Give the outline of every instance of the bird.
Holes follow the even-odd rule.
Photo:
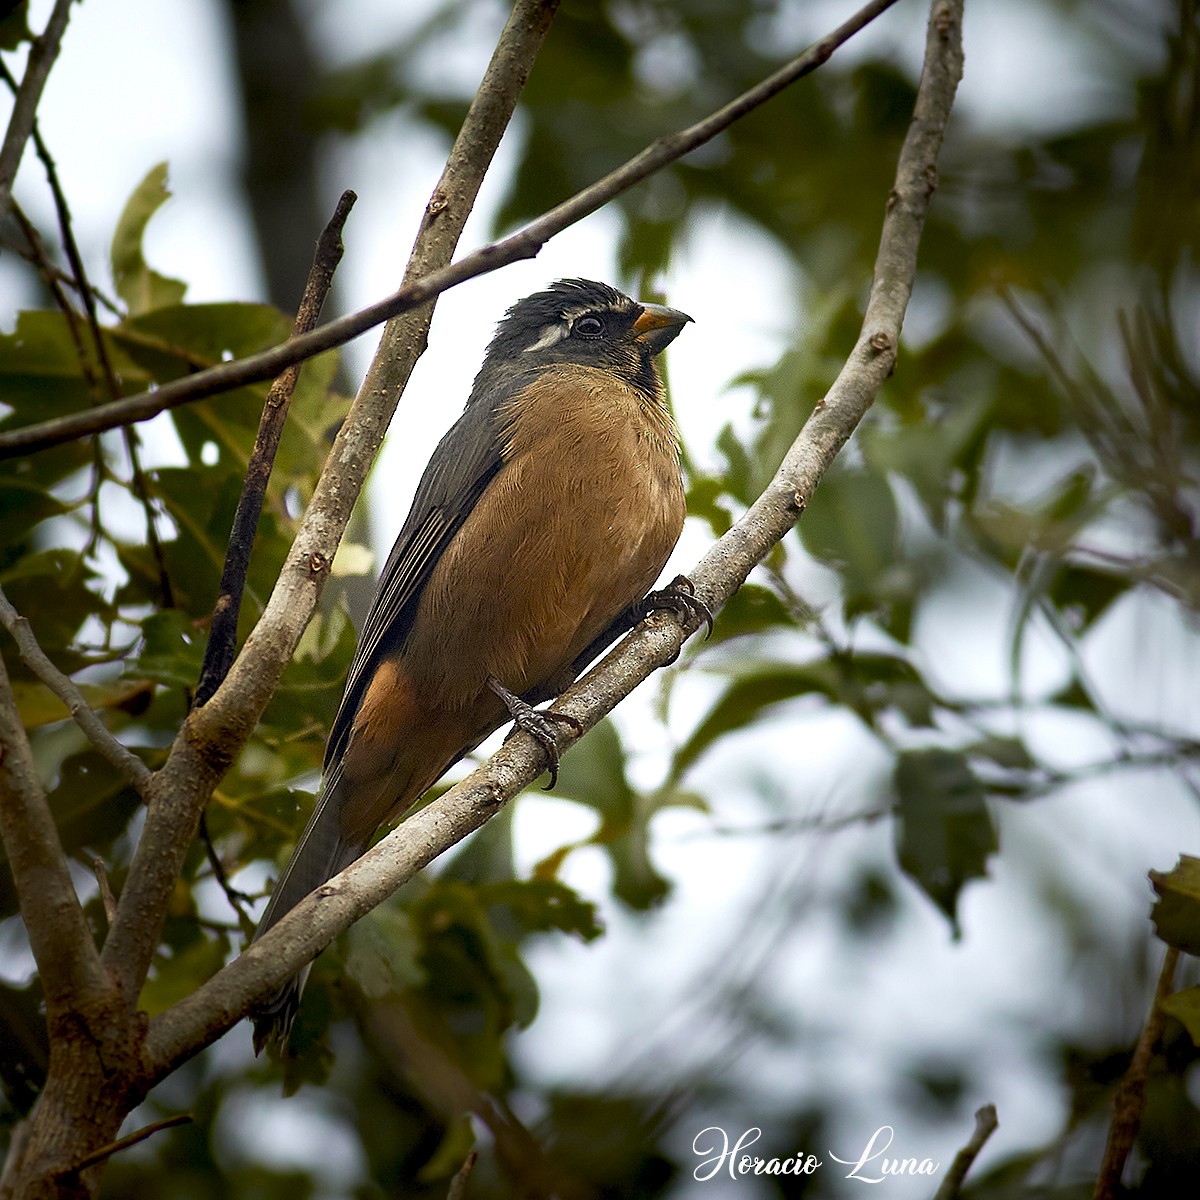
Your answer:
[[[401,817],[456,761],[509,721],[533,735],[546,751],[552,786],[558,769],[554,719],[578,727],[572,719],[532,707],[559,694],[604,647],[656,606],[706,612],[683,576],[661,592],[649,593],[681,535],[686,511],[678,436],[655,359],[692,319],[676,309],[633,300],[609,284],[579,278],[560,280],[509,307],[489,343],[463,413],[436,446],[386,564],[358,641],[326,747],[322,783],[313,812],[272,894],[253,938],[258,939],[303,898],[364,853],[378,828]],[[286,1043],[311,963],[252,1011],[256,1054],[269,1042]]]

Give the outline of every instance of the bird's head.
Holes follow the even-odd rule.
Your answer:
[[[563,364],[587,366],[608,370],[649,396],[657,396],[660,386],[652,360],[677,336],[690,317],[674,309],[635,301],[607,284],[583,279],[560,280],[545,290],[524,298],[509,309],[490,343],[479,378],[502,372],[526,373]]]

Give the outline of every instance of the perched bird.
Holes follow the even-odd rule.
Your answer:
[[[646,609],[646,597],[680,535],[686,513],[677,436],[654,360],[691,318],[673,309],[634,301],[609,285],[577,278],[558,282],[510,307],[490,343],[464,412],[435,449],[383,571],[351,665],[326,749],[322,789],[313,813],[272,896],[255,936],[259,937],[310,892],[364,854],[377,827],[402,815],[451,765],[511,718],[546,748],[552,775],[558,763],[553,725],[530,705],[558,694],[607,643],[633,625]],[[271,1038],[287,1038],[308,968],[254,1012],[256,1052]],[[700,606],[683,591],[664,599],[670,607]]]

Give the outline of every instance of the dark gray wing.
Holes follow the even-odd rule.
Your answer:
[[[501,465],[500,437],[493,421],[494,404],[472,403],[439,442],[419,483],[411,509],[381,573],[377,592],[364,624],[326,750],[325,771],[341,759],[354,717],[379,663],[399,650],[410,630],[418,599],[438,560]]]

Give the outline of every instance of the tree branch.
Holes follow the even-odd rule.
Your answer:
[[[901,151],[894,188],[889,195],[871,293],[858,342],[832,388],[807,421],[764,494],[705,555],[690,576],[700,599],[716,612],[795,523],[821,477],[873,401],[893,367],[905,310],[913,285],[920,236],[936,182],[936,161],[962,69],[961,0],[936,0],[932,6],[924,68],[911,124]],[[265,996],[328,945],[335,936],[398,889],[429,862],[484,823],[544,768],[544,754],[527,735],[516,735],[477,771],[404,821],[360,859],[297,906],[271,930],[201,988],[151,1022],[146,1045],[147,1068],[159,1079],[232,1026],[253,1002]],[[701,623],[695,616],[681,624],[674,614],[656,612],[561,697],[556,707],[590,729],[658,668],[675,661],[683,642]],[[577,736],[563,729],[567,745]]]
[[[237,627],[249,561],[268,484],[301,367],[296,363],[276,378],[266,398],[247,471],[232,524],[217,600],[214,607],[206,649],[193,703],[198,707],[206,703],[226,676],[235,656]],[[341,232],[358,196],[350,190],[343,192],[334,214],[320,236],[293,328],[294,334],[302,334],[314,328],[332,285],[334,273],[344,253]]]
[[[152,786],[153,800],[102,956],[130,998],[139,992],[158,942],[167,903],[209,793],[251,733],[312,613],[352,507],[415,362],[424,347],[433,307],[431,302],[415,313],[389,322],[363,386],[337,436],[294,543],[263,614],[222,685],[203,707],[192,710]],[[517,0],[429,203],[415,242],[407,273],[424,274],[449,262],[486,172],[556,10],[558,0]]]
[[[969,1140],[957,1154],[949,1170],[934,1196],[934,1200],[956,1200],[969,1171],[982,1149],[999,1124],[994,1104],[986,1104],[975,1112],[976,1126]]]
[[[99,960],[77,896],[27,738],[21,722],[5,665],[0,655],[0,831],[17,890],[22,915],[46,999],[48,1024],[53,1038],[65,1013],[104,991],[104,979]]]
[[[1103,1160],[1093,1194],[1094,1200],[1110,1200],[1122,1193],[1121,1178],[1125,1164],[1141,1125],[1145,1101],[1145,1089],[1151,1061],[1162,1034],[1166,1018],[1161,1004],[1172,994],[1180,952],[1175,946],[1167,946],[1154,998],[1128,1068],[1113,1097],[1113,1114]]]
[[[13,185],[24,150],[32,131],[38,106],[50,71],[57,57],[69,18],[70,0],[57,0],[43,33],[32,42],[24,76],[15,96],[14,105],[0,152],[0,213],[7,212],[11,203]]]
[[[535,257],[546,242],[646,178],[700,146],[822,64],[840,46],[897,0],[872,0],[853,17],[788,64],[704,120],[652,143],[617,169],[549,211],[513,235],[477,249],[451,265],[409,273],[402,288],[356,313],[331,321],[310,333],[246,358],[221,364],[111,404],[0,434],[0,459],[35,451],[132,422],[146,420],[167,409],[273,377],[288,366],[345,343],[386,320],[415,309],[452,287],[519,260]],[[427,222],[439,217],[452,195],[439,187],[427,211]]]
[[[63,704],[97,751],[129,781],[144,796],[151,776],[151,770],[134,754],[114,737],[71,679],[59,670],[46,655],[38,643],[26,618],[20,615],[0,587],[0,622],[8,631],[16,644],[21,659]]]

